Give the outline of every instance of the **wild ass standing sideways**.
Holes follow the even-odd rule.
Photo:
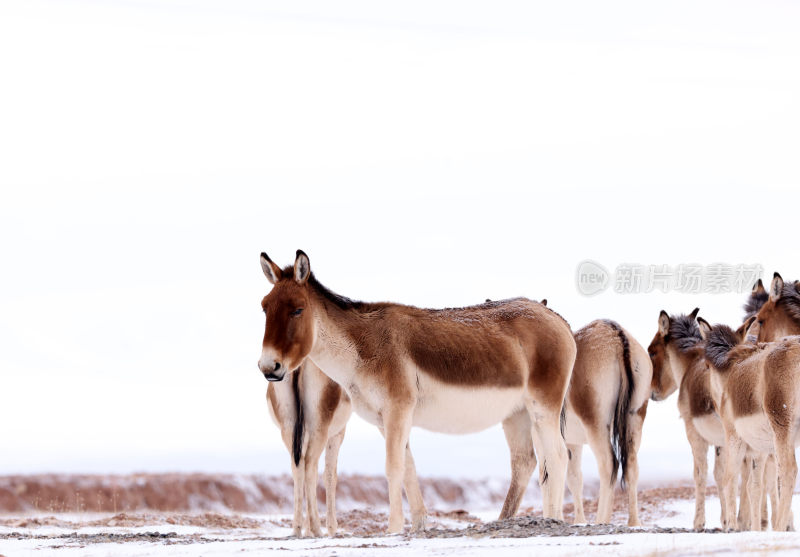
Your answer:
[[[710,374],[705,363],[702,337],[696,319],[699,308],[695,308],[689,315],[670,315],[661,310],[658,320],[658,329],[648,349],[653,366],[654,382],[654,400],[663,400],[679,388],[678,407],[690,445],[694,462],[695,504],[694,528],[699,531],[705,527],[705,507],[708,446],[715,446],[714,478],[720,492],[721,516],[723,527],[727,527],[727,509],[729,503],[721,489],[725,462],[724,451],[725,441],[722,423],[717,413],[711,390]]]
[[[291,381],[278,382],[270,381],[267,391],[267,401],[271,417],[280,428],[283,441],[291,455],[291,467],[294,486],[294,502],[293,531],[295,536],[301,536],[303,524],[307,532],[317,537],[322,535],[316,497],[317,491],[318,461],[324,449],[325,453],[326,524],[329,535],[334,535],[337,529],[335,502],[338,454],[352,410],[349,398],[339,385],[323,374],[313,362],[307,359],[292,375]],[[304,496],[307,510],[304,518],[303,508]]]
[[[534,447],[541,460],[540,473],[545,517],[561,518],[567,453],[560,429],[560,417],[577,350],[569,325],[558,315],[537,302],[521,298],[456,309],[424,309],[392,303],[360,303],[332,293],[314,278],[307,255],[298,249],[294,265],[281,269],[262,252],[261,267],[273,287],[261,303],[267,317],[259,369],[269,378],[278,380],[308,357],[348,392],[357,414],[379,427],[386,440],[386,468],[390,503],[389,532],[400,532],[403,526],[402,489],[404,484],[415,530],[424,529],[426,513],[409,445],[409,435],[412,425],[452,434],[476,432],[502,421],[511,454],[512,482],[500,517],[513,516],[536,463]]]
[[[575,523],[586,522],[583,510],[581,460],[583,444],[589,444],[597,460],[600,478],[600,489],[596,523],[610,523],[613,507],[613,491],[616,483],[618,466],[622,467],[622,485],[627,483],[628,495],[629,526],[639,526],[637,493],[638,475],[637,454],[648,402],[652,392],[652,364],[645,349],[616,322],[609,320],[596,320],[576,332],[577,355],[567,397],[566,439],[569,459],[567,482],[575,503]]]
[[[756,316],[752,316],[737,332],[725,325],[700,326],[706,338],[705,357],[722,392],[720,412],[725,432],[727,459],[723,483],[728,500],[735,495],[734,477],[731,467],[748,450],[762,455],[765,462],[767,455],[774,453],[777,462],[778,480],[778,510],[773,522],[773,530],[784,531],[792,526],[791,502],[797,473],[795,450],[800,432],[800,336],[785,337],[775,342],[757,343],[759,324]],[[732,513],[730,506],[727,511],[730,525]]]

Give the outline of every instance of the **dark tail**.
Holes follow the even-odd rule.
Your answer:
[[[299,383],[300,369],[298,368],[292,375],[292,389],[294,397],[296,412],[293,435],[292,450],[292,454],[295,465],[298,466],[302,455],[302,442],[304,430],[304,414],[302,401],[300,396]]]
[[[626,474],[628,458],[629,442],[628,421],[631,405],[631,401],[634,389],[634,382],[629,343],[628,339],[621,327],[616,322],[608,320],[605,322],[616,331],[622,346],[622,356],[624,371],[624,376],[620,383],[612,430],[612,446],[614,458],[612,485],[616,482],[617,472],[617,467],[621,467],[621,488],[626,489]]]
[[[565,439],[566,416],[566,396],[561,408],[560,417],[560,430],[561,436]]]

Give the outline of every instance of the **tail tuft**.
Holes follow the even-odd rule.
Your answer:
[[[632,398],[634,390],[634,381],[629,340],[620,326],[615,321],[607,320],[605,322],[616,331],[622,346],[622,360],[624,371],[624,376],[621,381],[616,406],[612,430],[612,445],[614,460],[612,479],[612,485],[616,482],[617,472],[617,467],[621,468],[621,488],[626,489],[627,473],[627,465],[629,453],[629,445],[630,441],[628,427]]]
[[[295,465],[298,466],[302,455],[302,444],[304,429],[304,412],[299,390],[299,383],[300,369],[297,369],[292,375],[292,392],[293,390],[296,413],[293,433],[292,454]]]

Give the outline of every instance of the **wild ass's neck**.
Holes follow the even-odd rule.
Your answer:
[[[341,385],[346,388],[352,383],[360,359],[357,347],[348,332],[348,328],[359,318],[357,310],[341,308],[315,292],[313,298],[315,321],[315,337],[309,357],[325,374]]]
[[[670,366],[669,366],[676,384],[679,388],[683,379],[687,371],[701,359],[703,358],[702,348],[699,345],[684,351],[670,345],[667,351],[667,356],[669,359]]]

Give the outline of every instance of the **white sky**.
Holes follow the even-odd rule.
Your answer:
[[[390,300],[426,306],[452,306],[517,295],[544,298],[576,328],[599,316],[617,319],[647,346],[660,309],[682,313],[698,306],[709,321],[740,321],[743,295],[652,294],[580,296],[574,284],[575,265],[588,257],[604,264],[757,263],[788,278],[800,276],[793,243],[800,178],[800,6],[792,2],[516,2],[350,2],[5,0],[0,6],[0,229],[3,263],[0,278],[0,471],[213,469],[288,472],[264,399],[266,384],[256,368],[264,326],[259,301],[269,288],[256,259],[263,249],[282,265],[304,248],[320,281],[344,295],[367,300]],[[449,473],[448,455],[470,454],[464,473],[508,474],[502,434],[497,428],[477,437],[450,437],[414,432],[420,473]],[[642,459],[689,453],[673,399],[650,408]],[[382,442],[372,427],[354,420],[342,451],[342,470],[382,471]]]

